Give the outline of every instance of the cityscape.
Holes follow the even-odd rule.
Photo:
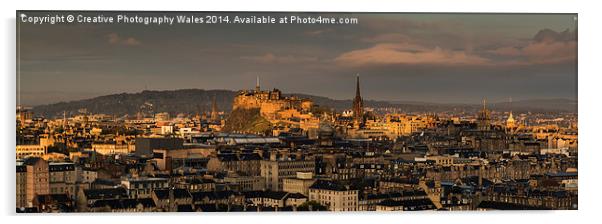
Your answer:
[[[572,51],[561,51],[566,57],[556,57],[553,47],[568,47],[576,52],[576,28],[571,27],[566,31],[541,30],[521,48],[497,47],[495,52],[506,55],[488,56],[494,51],[488,50],[480,56],[452,51],[434,55],[447,50],[438,48],[423,55],[416,53],[408,58],[401,53],[428,51],[426,47],[408,44],[413,34],[402,37],[406,42],[380,53],[375,51],[391,46],[378,42],[373,48],[356,50],[340,54],[330,63],[359,63],[354,67],[341,69],[346,73],[334,77],[314,78],[308,84],[251,71],[240,77],[229,77],[227,85],[212,84],[211,68],[204,66],[198,88],[163,88],[160,81],[145,84],[144,90],[114,90],[91,97],[71,93],[68,99],[45,100],[43,92],[33,97],[32,89],[45,87],[65,90],[83,81],[76,78],[57,78],[53,84],[40,83],[43,76],[20,81],[20,90],[27,94],[17,100],[16,121],[16,213],[130,212],[294,212],[329,211],[333,212],[545,210],[578,210],[578,120],[576,90],[576,57]],[[386,84],[397,80],[380,74],[375,65],[398,72],[416,71],[423,76],[409,79],[424,79],[453,71],[471,73],[476,68],[491,71],[517,65],[517,70],[535,74],[532,91],[511,87],[495,87],[512,81],[501,81],[483,84],[471,75],[453,78],[470,87],[449,88],[445,82],[429,81],[429,85],[416,81],[418,87],[400,87]],[[305,68],[332,71],[317,65],[316,59],[289,56],[278,59],[269,57],[251,58],[260,67],[270,66],[265,61],[296,70]],[[143,48],[149,40],[110,33],[106,45]],[[38,62],[31,56],[45,53],[24,50],[21,57],[34,61],[20,65],[28,73],[41,63],[60,63],[54,60]],[[471,95],[453,100],[427,101],[437,95],[454,97],[456,92]],[[128,83],[107,84],[100,80],[86,88],[107,88]],[[82,63],[99,60],[103,68],[106,61],[85,54]],[[509,75],[501,80],[516,79],[516,85],[527,85],[523,78]],[[227,59],[226,54],[208,50],[210,56]],[[550,69],[573,72],[545,76]],[[181,76],[173,75],[164,79],[163,84]],[[409,61],[431,60],[435,65]],[[538,50],[538,55],[532,57],[530,47]],[[420,29],[436,29],[423,23]],[[148,78],[141,76],[136,88]],[[237,66],[214,65],[217,69]],[[575,86],[559,80],[565,79],[573,81]],[[298,62],[313,64],[295,67]],[[538,94],[563,94],[546,97]],[[359,15],[359,24],[367,20]],[[24,24],[23,39],[28,28]],[[322,32],[334,32],[332,27]],[[56,32],[66,36],[70,32]],[[64,29],[80,29],[76,26]]]

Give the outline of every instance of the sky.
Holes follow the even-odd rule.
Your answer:
[[[353,99],[355,92],[355,75],[360,74],[362,97],[366,100],[417,101],[440,103],[479,103],[484,96],[490,101],[496,101],[558,98],[577,99],[577,18],[575,14],[470,14],[390,13],[295,13],[302,16],[358,17],[359,24],[176,24],[172,25],[110,24],[45,24],[17,23],[17,78],[18,104],[32,106],[120,93],[136,93],[144,90],[205,89],[225,89],[230,90],[253,89],[258,75],[263,89],[277,88],[286,93],[303,93],[339,99]],[[294,14],[271,13],[199,13],[193,15],[251,16],[289,16]],[[177,15],[185,13],[128,12],[129,15]],[[88,15],[115,15],[111,12],[87,12]],[[29,16],[50,14],[47,12],[26,12]]]

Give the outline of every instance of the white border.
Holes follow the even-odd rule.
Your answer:
[[[568,223],[595,220],[599,207],[600,197],[598,192],[600,183],[598,171],[601,167],[595,166],[601,150],[596,147],[597,127],[602,127],[598,114],[600,110],[599,92],[601,77],[599,66],[600,52],[600,9],[594,0],[588,3],[552,0],[542,1],[506,0],[485,1],[471,0],[457,1],[435,0],[406,2],[380,1],[363,1],[353,0],[329,1],[305,0],[282,4],[283,1],[252,1],[238,0],[218,2],[174,1],[149,1],[131,2],[119,0],[73,1],[30,1],[13,2],[5,1],[1,9],[2,19],[2,63],[3,73],[2,78],[3,92],[0,105],[4,105],[1,118],[2,158],[2,201],[0,205],[4,223],[20,223],[39,222],[43,223],[80,222],[92,223],[123,222],[139,223],[222,222],[260,223],[278,221],[290,223],[324,222],[337,223],[380,223],[403,222],[409,223],[432,222],[506,223],[515,221],[537,223]],[[14,144],[14,118],[16,82],[15,71],[15,14],[17,9],[28,10],[128,10],[213,11],[329,11],[406,12],[504,12],[579,13],[579,75],[578,87],[579,97],[579,120],[581,155],[579,160],[580,184],[579,211],[529,212],[492,212],[488,213],[470,212],[408,213],[315,213],[303,214],[295,213],[277,214],[271,213],[257,214],[239,213],[217,214],[200,213],[184,214],[142,214],[138,215],[86,214],[32,215],[26,216],[14,214]]]

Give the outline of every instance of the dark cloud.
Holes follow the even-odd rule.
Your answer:
[[[544,29],[537,32],[537,34],[533,37],[533,41],[538,42],[565,42],[576,41],[577,39],[576,30],[572,31],[568,29],[565,30],[561,32],[557,32],[553,30],[549,29]]]
[[[511,58],[509,61],[503,61],[510,65],[545,64],[568,63],[573,63],[576,61],[577,53],[576,31],[572,32],[568,30],[562,32],[558,32],[548,29],[544,29],[537,32],[530,42],[529,42],[524,46],[511,46],[501,47],[491,51],[490,52],[500,56]]]

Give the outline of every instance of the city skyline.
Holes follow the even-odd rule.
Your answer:
[[[42,25],[20,24],[19,41],[19,104],[36,105],[83,99],[124,92],[133,93],[144,90],[205,89],[224,89],[231,90],[250,89],[259,75],[265,88],[279,88],[291,93],[302,93],[338,99],[352,99],[353,87],[350,83],[358,72],[362,77],[366,100],[413,101],[440,103],[479,103],[482,98],[501,101],[510,97],[516,100],[561,98],[577,100],[576,49],[576,14],[388,14],[346,13],[341,15],[359,18],[359,25],[234,25],[198,26],[184,25],[162,26],[126,25]],[[45,38],[35,38],[38,32],[45,32]],[[307,83],[318,80],[319,85]]]
[[[578,210],[579,177],[578,164],[579,115],[577,111],[577,41],[576,14],[411,14],[365,13],[226,13],[181,12],[51,11],[17,11],[17,105],[15,113],[15,213],[194,212],[294,212],[298,211],[373,212],[532,210]],[[137,94],[118,94],[74,102],[51,104],[61,99],[59,92],[72,99],[125,92]],[[197,23],[172,23],[175,17]],[[51,105],[28,107],[36,101]],[[206,91],[198,89],[223,89],[235,91]],[[127,17],[126,22],[109,22]],[[141,91],[166,89],[179,91]]]

